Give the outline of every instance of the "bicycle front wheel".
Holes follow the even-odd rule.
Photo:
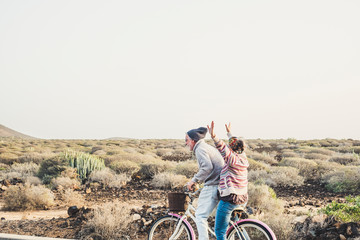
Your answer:
[[[158,219],[153,225],[150,230],[148,238],[148,240],[163,240],[167,239],[178,240],[193,240],[191,232],[188,226],[183,222],[179,225],[180,221],[180,218],[175,216],[169,215],[168,215]]]
[[[268,226],[260,221],[252,219],[247,219],[241,221],[237,223],[235,228],[232,226],[229,230],[227,237],[228,240],[276,240],[276,236]]]

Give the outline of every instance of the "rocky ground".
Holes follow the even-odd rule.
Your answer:
[[[0,227],[2,233],[20,234],[51,237],[68,238],[79,238],[79,233],[83,226],[89,218],[91,213],[91,207],[102,202],[112,201],[117,199],[121,201],[128,202],[133,208],[131,217],[133,221],[128,239],[145,239],[148,231],[153,221],[167,212],[167,192],[162,190],[157,190],[152,188],[147,181],[138,181],[131,184],[125,188],[120,190],[96,188],[88,186],[82,191],[89,206],[75,210],[69,208],[67,217],[54,217],[50,219],[38,219],[8,220],[13,212],[2,212]],[[302,219],[294,226],[300,239],[355,239],[359,236],[360,225],[357,223],[341,224],[330,218],[319,219],[319,216],[314,218],[306,216],[334,200],[342,202],[347,194],[341,194],[329,193],[319,183],[311,181],[300,187],[286,188],[278,187],[274,188],[278,198],[282,199],[286,201],[286,212],[298,215]],[[93,234],[93,237],[87,239],[101,239]]]

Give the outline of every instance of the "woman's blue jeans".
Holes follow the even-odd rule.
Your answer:
[[[218,205],[215,220],[215,233],[217,240],[226,240],[226,232],[228,225],[230,221],[232,211],[237,208],[241,205],[237,205],[221,200],[220,201]]]

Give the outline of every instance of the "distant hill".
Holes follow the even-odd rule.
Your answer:
[[[134,138],[130,138],[118,137],[114,137],[110,138],[106,138],[105,140],[130,140]]]
[[[13,137],[17,138],[32,139],[37,139],[34,137],[32,137],[21,133],[6,127],[0,124],[0,137]]]

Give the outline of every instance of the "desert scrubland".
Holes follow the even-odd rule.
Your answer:
[[[198,167],[195,158],[184,146],[184,140],[139,140],[135,139],[115,140],[49,140],[6,138],[0,138],[0,196],[1,216],[0,228],[2,233],[85,239],[145,239],[153,221],[167,212],[167,193],[171,191],[180,191],[184,185],[197,171]],[[268,140],[255,139],[246,140],[247,146],[246,152],[250,162],[249,173],[249,201],[248,206],[251,211],[250,218],[257,218],[268,224],[274,231],[279,239],[357,239],[360,219],[360,177],[360,140],[340,139],[305,140],[288,139]]]

